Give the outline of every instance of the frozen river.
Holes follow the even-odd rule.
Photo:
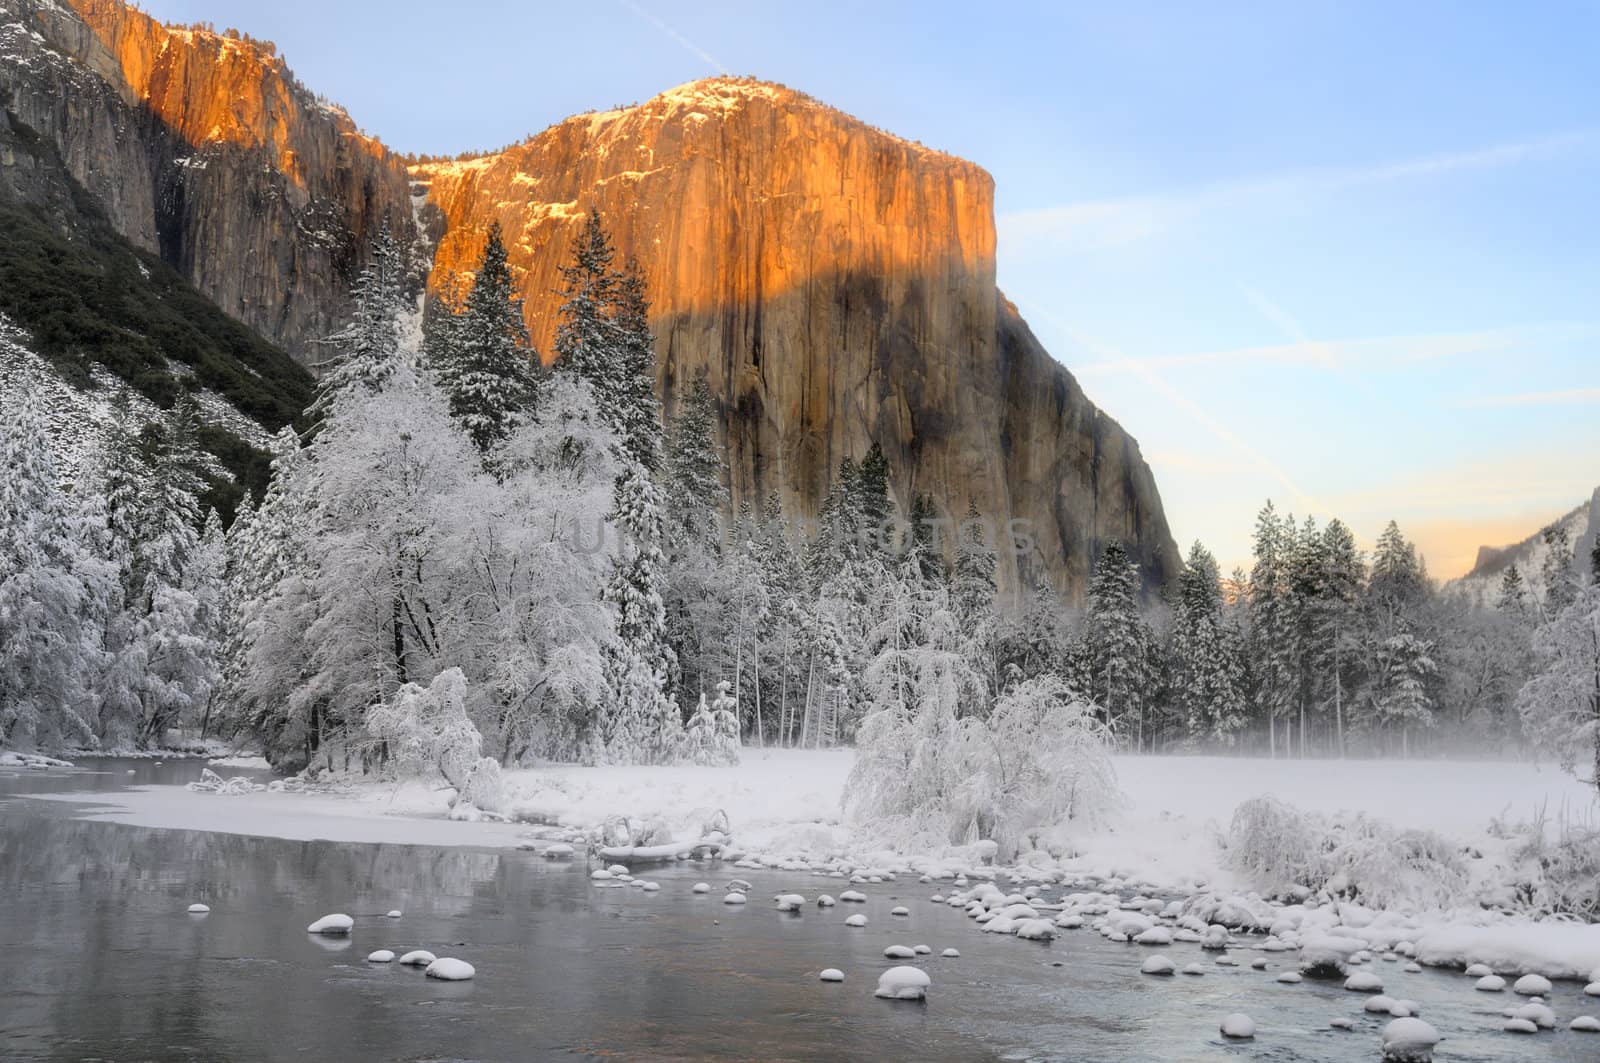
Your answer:
[[[909,880],[866,886],[867,903],[784,915],[769,904],[776,892],[839,893],[847,883],[803,874],[691,864],[642,873],[661,884],[660,892],[592,886],[584,861],[554,862],[523,851],[294,841],[144,828],[93,821],[92,806],[27,800],[27,792],[82,790],[85,802],[114,803],[128,785],[180,783],[200,775],[200,761],[101,761],[70,771],[0,773],[0,1059],[517,1060],[552,1058],[1190,1061],[1195,1060],[1377,1060],[1380,1019],[1360,1012],[1363,996],[1330,984],[1281,985],[1273,980],[1294,954],[1272,954],[1273,968],[1221,967],[1191,944],[1161,949],[1177,963],[1204,962],[1207,976],[1152,979],[1137,972],[1149,950],[1077,930],[1043,945],[980,932],[961,911],[927,902],[935,888]],[[1413,998],[1445,1036],[1438,1060],[1596,1060],[1600,1038],[1556,1031],[1525,1038],[1499,1031],[1509,996],[1478,994],[1459,972],[1403,973],[1398,964],[1374,963],[1391,996]],[[887,944],[925,944],[935,956],[918,960],[934,981],[926,1004],[883,1001],[872,995]],[[415,969],[365,963],[369,950],[419,948],[471,961],[477,980],[452,984],[427,980]],[[304,926],[327,912],[348,912],[357,922],[348,941],[308,936]],[[1260,1029],[1253,1043],[1224,1044],[1217,1023],[1233,1010],[1251,1013]],[[1551,1002],[1561,1020],[1600,1008],[1574,984],[1559,984]],[[736,874],[755,882],[748,906],[725,906],[721,887]],[[817,981],[823,967],[843,969],[842,985]],[[863,930],[845,927],[844,917],[860,910],[870,919]],[[1354,1018],[1353,1033],[1328,1028],[1335,1015]],[[717,887],[709,897],[690,892],[697,879]],[[185,913],[196,900],[212,906],[206,917]],[[936,957],[953,945],[961,958]]]

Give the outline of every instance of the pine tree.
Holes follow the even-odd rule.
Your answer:
[[[1499,611],[1519,620],[1525,619],[1527,615],[1527,592],[1525,583],[1516,563],[1511,563],[1503,574],[1496,606]]]
[[[648,298],[641,270],[632,261],[621,271],[612,268],[615,253],[598,211],[590,211],[574,248],[572,262],[560,268],[563,278],[561,321],[555,341],[558,368],[587,380],[627,454],[650,474],[659,470],[661,459],[660,406],[655,397],[654,340],[648,325]]]
[[[406,306],[404,290],[406,265],[402,251],[386,225],[374,241],[368,262],[350,292],[351,316],[344,329],[322,341],[336,351],[334,357],[320,364],[319,392],[312,409],[319,414],[326,414],[330,404],[339,396],[370,393],[383,385],[398,363],[398,353],[402,347],[401,322]]]
[[[866,456],[859,465],[857,477],[859,501],[857,505],[865,528],[878,538],[883,536],[885,523],[892,515],[892,505],[889,495],[889,463],[879,443],[874,441]]]
[[[1270,499],[1258,514],[1253,547],[1255,562],[1249,580],[1249,617],[1257,709],[1267,720],[1269,731],[1269,748],[1274,756],[1277,752],[1277,721],[1288,714],[1295,696],[1296,678],[1293,663],[1293,615],[1289,595],[1288,539],[1292,524],[1280,520]]]
[[[1223,603],[1216,560],[1199,542],[1195,542],[1180,578],[1173,625],[1174,691],[1176,707],[1191,740],[1231,744],[1246,721],[1243,677],[1237,650],[1223,617]]]
[[[100,634],[91,623],[95,579],[101,576],[86,548],[86,529],[72,499],[61,490],[42,412],[36,399],[24,397],[0,407],[0,471],[0,663],[0,747],[23,745],[55,749],[70,741],[92,746],[95,737],[86,716],[90,694],[87,683],[100,667]]]
[[[615,613],[617,642],[609,666],[613,702],[608,719],[602,721],[602,737],[609,760],[621,763],[668,763],[676,758],[683,722],[674,699],[678,665],[668,640],[663,594],[664,562],[661,550],[661,520],[659,492],[641,465],[629,461],[615,482],[613,515],[620,539],[604,595]]]
[[[438,337],[431,344],[430,360],[449,402],[450,413],[462,425],[481,454],[492,455],[528,415],[535,400],[536,383],[531,360],[537,357],[532,349],[498,223],[490,225],[483,255],[472,285],[459,312],[435,321]]]
[[[1323,532],[1323,600],[1317,626],[1316,636],[1326,663],[1320,697],[1333,708],[1335,751],[1344,756],[1347,706],[1351,686],[1348,673],[1358,656],[1361,631],[1358,604],[1365,575],[1364,563],[1352,532],[1341,520],[1331,519]]]
[[[1559,616],[1574,599],[1577,585],[1574,570],[1574,561],[1569,532],[1564,525],[1556,524],[1543,529],[1542,536],[1546,549],[1542,570],[1543,597],[1542,612],[1546,620]]]
[[[727,505],[728,493],[724,484],[727,468],[723,452],[717,443],[715,402],[704,379],[697,378],[666,430],[666,456],[662,472],[663,518],[670,535],[709,546],[715,543],[719,513]]]
[[[624,447],[652,475],[660,469],[662,460],[661,408],[656,396],[656,375],[654,338],[649,326],[649,305],[647,288],[640,265],[630,258],[617,278],[612,324],[615,333],[620,367],[617,428]]]
[[[1088,593],[1087,634],[1094,697],[1110,727],[1126,734],[1130,729],[1136,749],[1143,749],[1151,677],[1150,636],[1139,611],[1138,596],[1139,576],[1137,568],[1119,542],[1108,544],[1094,570]]]

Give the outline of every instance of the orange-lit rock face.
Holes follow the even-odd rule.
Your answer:
[[[430,284],[446,288],[476,263],[489,222],[499,221],[522,283],[530,332],[548,360],[557,323],[559,269],[588,209],[600,209],[622,255],[637,257],[650,283],[661,389],[669,410],[687,382],[702,374],[723,402],[735,499],[753,503],[777,490],[791,513],[812,516],[841,458],[863,456],[875,439],[889,456],[902,509],[916,492],[928,492],[947,513],[964,514],[969,499],[998,526],[1015,517],[1028,521],[1040,545],[1022,578],[1044,569],[1067,594],[1081,596],[1091,562],[1106,539],[1124,539],[1157,579],[1174,572],[1177,559],[1149,473],[1131,440],[1096,410],[1004,306],[995,285],[992,179],[974,164],[892,137],[784,88],[715,78],[675,89],[636,107],[572,118],[495,157],[413,168],[446,221]],[[1003,586],[1018,585],[1018,565],[1006,554],[999,565]]]
[[[117,0],[6,0],[24,26],[40,38],[19,37],[15,44],[28,52],[0,66],[0,94],[20,120],[55,143],[70,171],[129,240],[160,254],[228,312],[308,362],[320,356],[315,341],[341,324],[346,291],[379,228],[387,223],[405,239],[412,224],[405,168],[377,142],[361,134],[344,112],[324,105],[294,79],[270,46],[203,31],[169,29]]]

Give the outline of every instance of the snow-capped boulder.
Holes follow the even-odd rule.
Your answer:
[[[699,882],[692,885],[692,893],[697,894],[708,894],[711,889],[709,883]]]
[[[908,917],[910,914],[909,908],[902,906],[897,906],[891,909],[891,916],[902,917]]]
[[[1307,977],[1331,980],[1344,977],[1348,974],[1350,957],[1360,950],[1361,942],[1354,938],[1325,934],[1308,936],[1302,941],[1300,949],[1300,972]]]
[[[394,962],[396,954],[391,950],[383,949],[370,952],[366,958],[366,962],[373,963],[384,964]]]
[[[1081,929],[1085,922],[1082,916],[1073,912],[1063,912],[1054,919],[1055,927],[1062,929]]]
[[[597,881],[613,880],[616,876],[608,869],[602,868],[598,868],[590,873],[590,879]]]
[[[645,892],[656,892],[660,890],[660,883],[653,881],[644,881],[639,883],[640,888]]]
[[[1475,984],[1475,989],[1482,992],[1502,992],[1506,987],[1506,982],[1504,978],[1497,975],[1490,974],[1480,977]]]
[[[856,928],[865,927],[868,922],[867,917],[863,914],[855,914],[848,917],[845,921],[845,926]]]
[[[1594,1016],[1585,1015],[1574,1018],[1568,1028],[1575,1032],[1600,1033],[1600,1019]]]
[[[1584,993],[1589,996],[1600,997],[1600,978],[1591,982],[1584,987]]]
[[[441,957],[428,964],[424,972],[426,977],[446,981],[465,981],[475,978],[475,969],[469,962],[449,957]]]
[[[842,982],[845,976],[841,970],[834,968],[828,968],[820,972],[819,979],[824,982]]]
[[[1015,932],[1017,925],[1017,921],[1003,916],[996,915],[983,922],[983,931],[987,933],[1010,934]]]
[[[386,918],[393,919],[398,919],[402,918],[402,911],[398,909],[394,909],[386,912]]]
[[[1347,1017],[1340,1016],[1329,1020],[1329,1024],[1330,1028],[1348,1031],[1353,1030],[1355,1025],[1353,1020]]]
[[[958,950],[952,947],[947,947],[941,953],[942,958],[959,958],[961,954]]]
[[[548,859],[569,859],[574,856],[575,850],[571,844],[560,842],[549,845],[545,848],[542,855]]]
[[[1530,973],[1522,976],[1513,985],[1513,992],[1520,995],[1529,996],[1543,996],[1551,993],[1552,985],[1550,980],[1538,974]]]
[[[1266,958],[1262,957],[1257,957],[1252,959],[1250,966],[1256,970],[1265,970],[1268,966],[1268,962]]]
[[[1014,930],[1014,935],[1023,940],[1040,941],[1051,941],[1056,935],[1055,927],[1049,920],[1038,918],[1018,920]]]
[[[1438,1031],[1430,1024],[1418,1018],[1405,1017],[1394,1019],[1385,1027],[1382,1036],[1383,1059],[1392,1063],[1429,1063],[1440,1038]]]
[[[1134,942],[1142,945],[1157,946],[1163,946],[1170,945],[1173,940],[1173,932],[1165,926],[1154,926],[1131,937]]]
[[[1163,976],[1174,975],[1175,967],[1172,961],[1166,956],[1162,954],[1155,954],[1146,958],[1141,966],[1141,973],[1148,975]]]
[[[780,895],[775,898],[775,904],[778,911],[789,912],[798,912],[806,902],[805,898],[801,895],[792,893]]]
[[[1361,971],[1351,975],[1345,980],[1344,988],[1349,991],[1371,993],[1381,993],[1383,989],[1383,981],[1376,973],[1368,971]]]
[[[606,869],[615,877],[626,876],[630,874],[629,869],[626,865],[618,864],[611,864]]]
[[[924,944],[919,944],[913,947],[913,952],[917,955],[931,955],[932,951],[931,947]]]
[[[1192,976],[1202,976],[1206,974],[1206,968],[1200,963],[1195,962],[1185,965],[1181,970],[1181,974]]]
[[[323,916],[307,926],[307,933],[335,936],[349,934],[353,927],[353,919],[345,914],[337,913]]]
[[[746,895],[742,892],[735,890],[725,895],[723,902],[726,905],[742,905],[746,903],[747,899]]]
[[[1213,951],[1220,951],[1227,947],[1231,933],[1226,927],[1219,924],[1212,924],[1207,926],[1201,934],[1200,942],[1202,949]]]
[[[426,967],[434,962],[436,958],[432,952],[420,949],[408,952],[401,956],[397,962],[401,965]]]
[[[1502,1030],[1506,1032],[1530,1034],[1535,1034],[1539,1031],[1537,1025],[1529,1020],[1518,1018],[1510,1018],[1503,1023]]]
[[[207,914],[211,911],[208,905],[201,903],[192,903],[187,908],[188,914]]]
[[[1394,999],[1386,995],[1379,994],[1370,997],[1363,1003],[1363,1010],[1372,1014],[1392,1014],[1397,1002]]]
[[[1243,1013],[1233,1013],[1226,1016],[1220,1024],[1220,1032],[1223,1037],[1233,1039],[1250,1039],[1255,1036],[1256,1026],[1253,1020],[1247,1015]]]
[[[1531,1002],[1518,1007],[1510,1016],[1515,1019],[1524,1019],[1543,1029],[1553,1029],[1556,1023],[1554,1012],[1545,1003]]]
[[[1303,980],[1303,976],[1297,972],[1287,971],[1277,975],[1276,981],[1285,984],[1300,984]]]
[[[931,979],[922,969],[908,966],[897,966],[884,971],[880,976],[875,994],[877,997],[900,1000],[924,1000],[928,989],[931,985]]]
[[[1482,963],[1474,963],[1467,966],[1464,973],[1467,977],[1476,978],[1481,978],[1494,974],[1493,970],[1486,964]]]
[[[836,903],[834,898],[826,893],[818,897],[816,903],[819,908],[824,908],[833,907]]]
[[[865,894],[855,890],[845,890],[839,896],[839,900],[843,902],[864,903],[867,899]]]

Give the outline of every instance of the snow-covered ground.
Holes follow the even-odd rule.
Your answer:
[[[1247,912],[1293,947],[1299,936],[1331,933],[1360,938],[1378,949],[1413,940],[1420,961],[1457,966],[1483,961],[1503,974],[1531,970],[1553,977],[1582,978],[1600,966],[1600,927],[1527,921],[1469,907],[1452,913],[1376,912],[1348,903],[1269,908],[1223,865],[1218,840],[1240,802],[1267,793],[1310,813],[1362,812],[1398,826],[1430,829],[1476,851],[1474,878],[1490,883],[1504,871],[1507,843],[1490,831],[1491,820],[1600,820],[1591,790],[1551,766],[1508,762],[1272,761],[1241,758],[1120,756],[1115,765],[1128,803],[1110,828],[1073,837],[1067,852],[1024,854],[1015,880],[1097,882],[1106,888],[1188,896],[1203,922],[1238,922],[1219,913]],[[854,758],[850,750],[812,751],[746,749],[738,766],[606,767],[551,766],[507,773],[509,806],[519,823],[448,819],[450,790],[421,783],[363,783],[325,791],[261,790],[232,794],[201,793],[177,786],[150,786],[97,795],[85,814],[136,825],[311,840],[541,849],[562,840],[581,841],[612,817],[662,825],[678,840],[696,839],[718,811],[726,813],[743,867],[863,869],[889,868],[941,875],[993,876],[978,850],[921,856],[885,853],[840,817],[840,798]],[[83,794],[37,795],[55,800],[84,801]]]
[[[1400,827],[1425,827],[1467,844],[1486,843],[1490,820],[1597,816],[1592,791],[1552,766],[1509,762],[1303,761],[1213,757],[1118,756],[1115,765],[1128,805],[1110,829],[1074,837],[1070,869],[1139,879],[1163,887],[1192,886],[1196,878],[1227,889],[1240,886],[1221,865],[1215,841],[1242,800],[1268,793],[1309,812],[1367,812]],[[521,820],[584,829],[617,815],[637,822],[659,818],[675,829],[690,830],[715,809],[727,813],[739,849],[775,857],[823,857],[859,854],[866,844],[840,820],[840,798],[855,754],[849,750],[746,749],[738,766],[590,767],[559,765],[506,773],[513,807]],[[96,816],[147,826],[339,841],[410,841],[418,844],[515,845],[529,831],[526,825],[446,821],[448,789],[409,782],[360,784],[342,792],[262,792],[221,798],[176,787],[143,787],[119,793]],[[257,767],[259,760],[217,761],[223,776],[228,766]]]

